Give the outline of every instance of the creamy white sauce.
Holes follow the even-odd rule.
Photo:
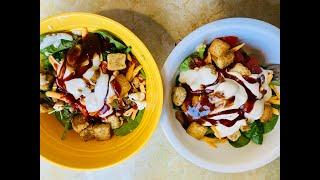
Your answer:
[[[245,113],[244,115],[247,119],[251,120],[255,120],[259,119],[262,115],[264,110],[264,101],[262,100],[256,100],[254,104],[253,108],[249,113]]]
[[[61,43],[62,38],[64,40],[72,41],[73,39],[71,35],[66,33],[58,33],[56,34],[52,34],[46,35],[43,39],[41,43],[40,41],[40,49],[43,49],[51,45],[52,45],[56,48],[58,48]]]
[[[207,85],[211,84],[215,82],[218,76],[216,75],[218,74],[213,72],[214,70],[208,67],[204,66],[197,69],[192,69],[185,71],[180,72],[180,75],[179,80],[181,83],[185,83],[189,85],[193,92],[194,91],[199,90],[201,89],[201,85]]]
[[[66,90],[71,94],[72,94],[75,99],[79,99],[81,95],[87,96],[90,92],[89,87],[88,89],[87,85],[83,79],[79,78],[75,78],[68,81],[65,81]]]
[[[92,67],[89,68],[83,75],[84,78],[88,80],[91,84],[93,84],[90,79],[94,76],[96,70],[99,69],[99,66],[101,62],[98,55],[97,55],[93,57],[92,62]]]
[[[147,104],[145,100],[145,93],[144,96],[142,96],[137,93],[132,93],[128,95],[129,99],[137,104],[138,110],[143,110],[146,106]],[[141,93],[143,92],[138,92]]]
[[[223,114],[211,117],[210,119],[219,120],[224,119],[231,120],[231,121],[237,118],[239,115],[238,113],[231,113],[229,114]]]
[[[259,89],[259,85],[258,81],[257,83],[250,84],[252,83],[247,82],[241,75],[240,73],[234,72],[227,72],[227,73],[236,77],[243,82],[246,87],[259,99],[262,97],[262,94]]]
[[[85,100],[85,102],[86,108],[89,113],[92,112],[96,112],[100,110],[103,106],[105,103],[105,97],[107,96],[108,90],[108,84],[109,76],[110,75],[101,73],[99,77],[95,86],[94,92],[89,93],[86,97]]]
[[[214,88],[215,92],[220,92],[228,96],[225,98],[231,98],[229,97],[235,96],[235,99],[232,105],[228,107],[220,106],[222,107],[218,108],[214,109],[211,113],[208,114],[214,114],[223,111],[233,109],[237,109],[241,106],[247,101],[248,97],[248,96],[243,86],[242,86],[238,83],[235,81],[231,79],[225,78],[225,80],[223,83],[217,84]],[[222,101],[224,101],[223,100],[215,98],[214,99],[210,98],[209,97],[209,101],[212,103],[216,104]]]
[[[222,124],[216,124],[215,127],[218,132],[218,134],[215,133],[216,136],[219,137],[226,137],[233,134],[240,129],[241,126],[245,126],[247,124],[245,119],[241,120],[240,120],[236,122],[233,126],[229,127],[225,126]]]

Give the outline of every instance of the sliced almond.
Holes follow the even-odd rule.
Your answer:
[[[124,113],[123,115],[126,116],[131,116],[134,110],[135,109],[131,108],[125,112]]]
[[[61,100],[68,103],[69,101],[68,100],[63,93],[60,93],[52,91],[48,91],[44,94],[48,97],[49,97]]]
[[[59,62],[57,61],[56,60],[51,54],[48,59],[49,59],[49,61],[53,67],[56,72],[59,66]]]
[[[242,44],[236,46],[229,50],[232,52],[235,52],[241,49],[245,44],[246,43],[242,43]]]
[[[134,69],[134,70],[131,78],[134,78],[139,72],[142,68],[142,66],[140,65],[138,66]],[[130,80],[131,80],[132,79],[130,79]]]
[[[82,38],[86,37],[88,33],[88,29],[85,27],[81,29],[81,32]]]
[[[139,87],[141,92],[146,93],[146,92],[145,88],[143,84],[140,84]]]
[[[132,61],[131,55],[128,53],[127,55],[127,59],[130,61]]]
[[[138,111],[138,109],[136,109],[132,112],[131,119],[134,120]]]

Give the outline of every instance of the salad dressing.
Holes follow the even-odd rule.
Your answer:
[[[243,114],[251,112],[257,99],[257,98],[245,85],[243,81],[232,75],[227,73],[226,69],[216,69],[218,74],[217,80],[213,83],[203,87],[208,87],[223,82],[225,78],[231,79],[235,81],[241,85],[245,90],[248,97],[247,101],[243,104],[240,108],[236,109],[225,110],[214,114],[209,114],[203,115],[205,111],[209,110],[212,111],[217,108],[214,103],[210,103],[208,94],[213,93],[216,97],[222,98],[218,93],[214,93],[214,90],[204,88],[201,90],[192,91],[190,87],[186,83],[181,85],[187,90],[187,96],[185,100],[184,104],[188,109],[186,115],[187,121],[185,122],[190,123],[196,121],[201,124],[208,122],[213,125],[218,124],[222,124],[225,126],[230,127],[234,125],[238,121],[246,118]],[[190,115],[195,113],[192,105],[192,98],[195,96],[200,96],[200,107],[198,108],[199,112],[196,112],[198,115],[194,116]],[[238,113],[238,116],[234,120],[222,119],[216,120],[210,118],[220,115],[230,114],[232,113]],[[260,88],[262,84],[264,79],[263,74],[262,76],[256,79],[252,77],[247,76],[245,79],[251,84],[258,83]],[[224,107],[229,107],[233,104],[235,100],[235,95],[225,100]],[[266,90],[262,90],[262,99],[266,91]],[[193,112],[190,112],[191,108]],[[201,117],[198,116],[200,114]]]

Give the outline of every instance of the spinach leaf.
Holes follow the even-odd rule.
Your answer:
[[[254,121],[253,123],[249,124],[250,128],[250,130],[246,132],[242,133],[248,138],[251,139],[254,143],[258,144],[262,144],[263,140],[264,128],[262,123],[258,120]]]
[[[107,52],[103,52],[102,54],[103,60],[107,60],[107,57],[108,53]]]
[[[114,44],[117,49],[123,49],[128,48],[121,42],[119,42],[121,41],[117,39],[108,32],[104,30],[98,30],[96,31],[95,32],[95,33],[100,34],[103,38],[108,39],[110,40],[108,41],[112,44]]]
[[[61,136],[61,140],[64,140],[67,132],[69,129],[72,129],[72,126],[71,119],[69,120],[68,121],[64,126],[64,130]]]
[[[278,80],[273,80],[272,79],[271,84],[278,86],[280,86],[280,81]]]
[[[206,131],[205,136],[212,138],[213,138],[217,137],[215,136],[213,130],[210,128],[208,128],[207,133]]]
[[[115,135],[120,136],[124,136],[128,134],[138,127],[138,126],[140,123],[143,116],[144,111],[145,109],[138,111],[137,115],[134,120],[128,120],[128,122],[119,128],[114,130]]]
[[[177,84],[178,86],[180,82],[179,81],[180,74],[178,74],[175,81],[177,87]]]
[[[143,79],[146,79],[146,75],[144,70],[142,69],[141,68],[140,72]]]
[[[238,148],[242,147],[246,145],[250,142],[250,139],[243,135],[242,135],[237,139],[239,140],[235,141],[228,140],[230,144],[234,147]]]
[[[55,114],[56,118],[65,126],[69,124],[70,123],[72,118],[74,114],[70,112],[67,108],[64,108],[64,109],[60,111],[56,111]]]
[[[57,48],[52,45],[49,46],[45,48],[40,50],[40,52],[47,56],[51,55],[60,51],[71,48],[74,44],[74,41],[70,41],[62,39],[61,38],[61,42],[60,44]]]
[[[132,49],[130,46],[126,48],[125,53],[130,53]]]
[[[48,59],[48,57],[41,53],[40,54],[40,68],[46,70],[46,71],[50,70],[50,69],[52,66]]]
[[[263,124],[264,133],[268,133],[268,132],[272,131],[276,124],[278,120],[278,117],[280,116],[273,114],[272,118],[268,121],[264,123]]]
[[[179,66],[180,71],[186,71],[190,69],[189,65],[190,65],[191,60],[192,62],[192,58],[190,57],[186,58],[180,65],[180,68]]]
[[[280,109],[280,105],[275,104],[271,104],[272,107],[276,109]]]
[[[41,34],[40,37],[40,41],[41,43],[47,34]]]
[[[78,113],[73,113],[69,111],[70,106],[66,105],[63,110],[59,111],[56,111],[54,112],[56,117],[61,123],[64,127],[64,130],[61,136],[62,141],[64,138],[65,140],[65,136],[68,130],[72,129],[72,123],[71,123],[73,116],[77,114]]]
[[[59,62],[63,59],[65,55],[64,51],[60,51],[58,52],[53,54],[52,56]]]
[[[204,58],[204,53],[206,49],[206,45],[204,44],[203,44],[199,45],[199,47],[197,49],[198,56],[202,59]]]

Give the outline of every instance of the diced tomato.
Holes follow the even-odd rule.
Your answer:
[[[196,64],[197,67],[200,67],[206,65],[206,64],[203,60],[196,58],[193,59],[195,64]]]
[[[250,57],[247,63],[246,64],[246,65],[248,68],[252,73],[261,73],[262,71],[260,65],[259,67],[259,63],[258,60],[254,57]]]
[[[107,64],[107,62],[106,61],[102,61],[102,64],[101,62],[100,67],[102,71],[104,74],[108,73]]]
[[[222,37],[222,40],[228,43],[231,47],[236,47],[234,46],[238,45],[239,41],[238,37],[234,36],[225,36],[227,37]]]
[[[240,63],[246,62],[245,61],[245,59],[243,55],[240,51],[236,51],[235,53],[234,51],[235,59],[234,57],[235,61],[235,62]]]

